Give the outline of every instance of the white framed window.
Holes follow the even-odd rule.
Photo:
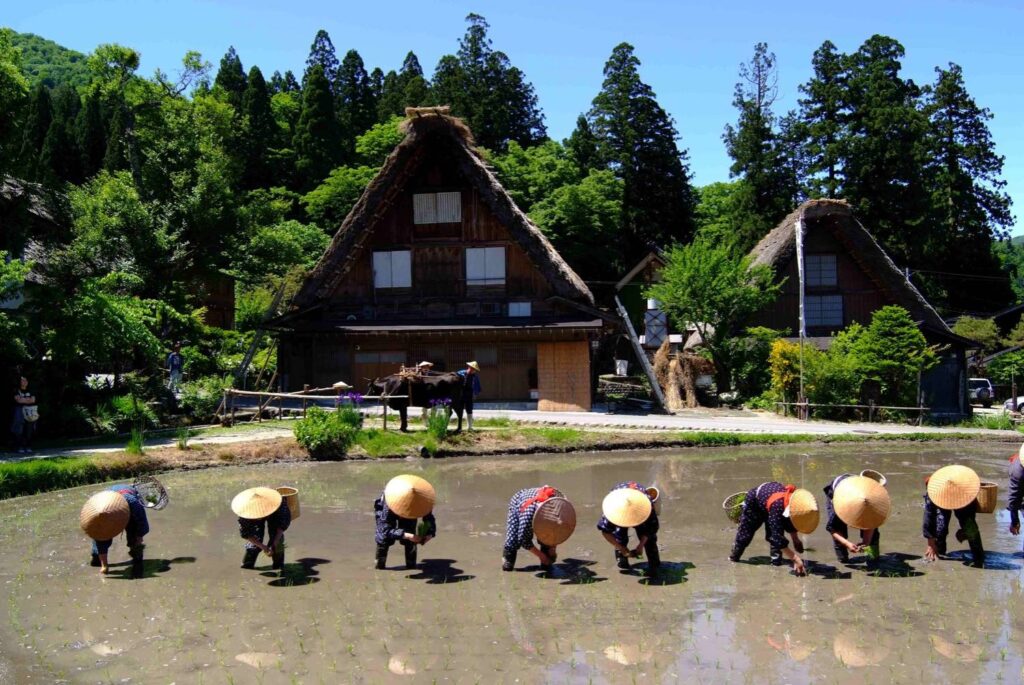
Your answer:
[[[460,223],[462,219],[461,212],[461,194],[458,190],[453,192],[429,193],[419,193],[413,195],[414,215],[414,224],[455,223]]]
[[[532,313],[532,307],[530,302],[510,302],[508,306],[508,313],[509,317],[529,317]]]
[[[411,250],[399,250],[391,251],[373,252],[374,287],[378,289],[397,288],[411,288]]]
[[[805,256],[805,281],[807,286],[814,287],[837,286],[837,262],[835,254],[811,254]]]
[[[842,295],[829,295],[819,296],[807,295],[805,299],[805,319],[807,327],[834,327],[844,325]]]
[[[466,280],[468,286],[492,286],[505,284],[505,247],[485,247],[483,248],[466,248]]]

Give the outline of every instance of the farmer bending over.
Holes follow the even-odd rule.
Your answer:
[[[660,555],[657,542],[657,533],[659,529],[659,522],[654,503],[658,496],[658,490],[654,488],[647,488],[635,482],[624,482],[615,486],[604,499],[602,505],[603,515],[598,522],[597,527],[615,550],[615,556],[618,567],[624,570],[630,569],[629,557],[638,558],[645,552],[648,559],[648,574],[653,575],[659,572],[660,564]],[[638,540],[636,547],[631,551],[628,546],[629,527],[634,527]]]
[[[114,485],[107,490],[92,496],[85,504],[80,515],[81,527],[93,541],[92,545],[91,566],[100,568],[100,574],[109,573],[108,553],[113,541],[121,532],[125,532],[131,560],[131,578],[139,578],[143,577],[144,559],[144,536],[150,531],[145,507],[136,489],[130,485]]]
[[[771,561],[773,565],[782,565],[782,556],[792,561],[794,572],[798,575],[806,575],[805,565],[799,554],[803,552],[803,546],[797,535],[798,531],[808,535],[815,530],[819,521],[817,502],[809,491],[773,481],[769,481],[749,490],[744,500],[735,540],[729,559],[737,563],[759,528],[765,526],[765,536],[770,546]],[[792,537],[796,552],[788,548],[787,533]]]
[[[278,491],[268,487],[255,487],[244,491],[235,496],[231,503],[231,508],[238,517],[240,535],[246,542],[241,569],[253,569],[261,551],[272,557],[272,568],[276,570],[284,569],[285,547],[284,533],[291,524],[291,512],[287,503]],[[265,530],[267,542],[263,542]]]
[[[925,560],[934,560],[946,554],[947,546],[946,542],[951,514],[956,516],[960,528],[955,535],[959,542],[967,541],[972,554],[972,566],[980,568],[984,566],[985,554],[979,529],[975,519],[977,511],[977,495],[980,490],[980,479],[972,469],[958,465],[942,467],[926,480],[927,490],[924,496],[924,509],[922,532],[927,541]]]
[[[575,527],[576,519],[573,505],[555,488],[546,485],[538,488],[528,488],[518,491],[510,500],[507,521],[507,528],[503,551],[503,571],[514,570],[518,549],[526,549],[536,556],[545,570],[550,570],[557,558],[556,547],[569,538]],[[536,536],[537,545],[533,544]]]
[[[850,553],[866,552],[869,567],[874,567],[880,555],[880,537],[879,528],[887,518],[891,508],[889,496],[882,482],[862,475],[842,474],[825,486],[827,514],[826,531],[830,533],[839,563],[848,563]],[[849,539],[849,527],[860,529],[860,542],[856,543]]]
[[[431,484],[422,478],[412,475],[400,475],[390,480],[381,496],[374,501],[376,524],[376,569],[385,569],[389,548],[397,542],[404,546],[406,569],[414,569],[417,562],[417,545],[424,545],[436,536],[436,521],[432,511],[435,501],[435,491]]]

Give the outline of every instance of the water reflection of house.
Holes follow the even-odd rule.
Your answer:
[[[590,409],[591,400],[591,343],[602,328],[601,314],[594,309],[591,291],[508,196],[473,145],[470,132],[461,121],[430,110],[412,110],[405,135],[347,217],[329,247],[293,301],[290,311],[273,323],[280,332],[279,366],[284,386],[323,385],[342,379],[363,388],[365,381],[424,359],[435,363],[434,370],[458,370],[470,359],[481,364],[484,400],[513,401],[538,400],[540,409]]]
[[[921,381],[925,404],[938,416],[962,416],[970,413],[966,384],[967,375],[966,350],[976,346],[973,342],[954,334],[933,308],[859,221],[845,202],[837,200],[813,200],[804,203],[761,240],[751,253],[753,263],[769,265],[783,282],[780,296],[755,316],[750,324],[785,330],[795,335],[799,329],[799,284],[796,255],[796,224],[802,218],[804,228],[805,316],[808,340],[821,347],[827,347],[833,335],[853,323],[869,324],[874,312],[884,306],[899,305],[908,311],[928,341],[940,349],[940,364],[924,374]]]

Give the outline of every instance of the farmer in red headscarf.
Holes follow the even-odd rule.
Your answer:
[[[737,563],[757,531],[763,524],[766,528],[765,535],[770,547],[772,565],[781,565],[783,556],[792,561],[794,572],[798,575],[806,575],[804,563],[799,554],[803,552],[803,546],[798,537],[798,531],[809,535],[818,525],[817,503],[810,492],[774,481],[769,481],[749,490],[745,497],[734,544],[729,559]],[[792,538],[795,551],[788,548],[787,534]]]
[[[556,548],[542,543],[534,544],[534,532],[533,527],[534,515],[539,506],[550,499],[564,497],[561,492],[552,487],[546,485],[538,488],[527,488],[519,491],[510,499],[507,521],[507,529],[503,552],[503,571],[510,571],[514,569],[518,550],[521,548],[529,551],[536,556],[545,570],[549,570],[556,560]]]

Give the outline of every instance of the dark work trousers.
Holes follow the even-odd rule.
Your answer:
[[[660,553],[657,542],[657,533],[649,536],[644,546],[644,551],[648,561],[648,569],[653,571],[660,567]],[[628,529],[619,527],[616,532],[612,534],[616,541],[625,547],[629,548],[628,541]],[[628,558],[616,549],[615,556],[616,561],[620,567],[628,565]]]

